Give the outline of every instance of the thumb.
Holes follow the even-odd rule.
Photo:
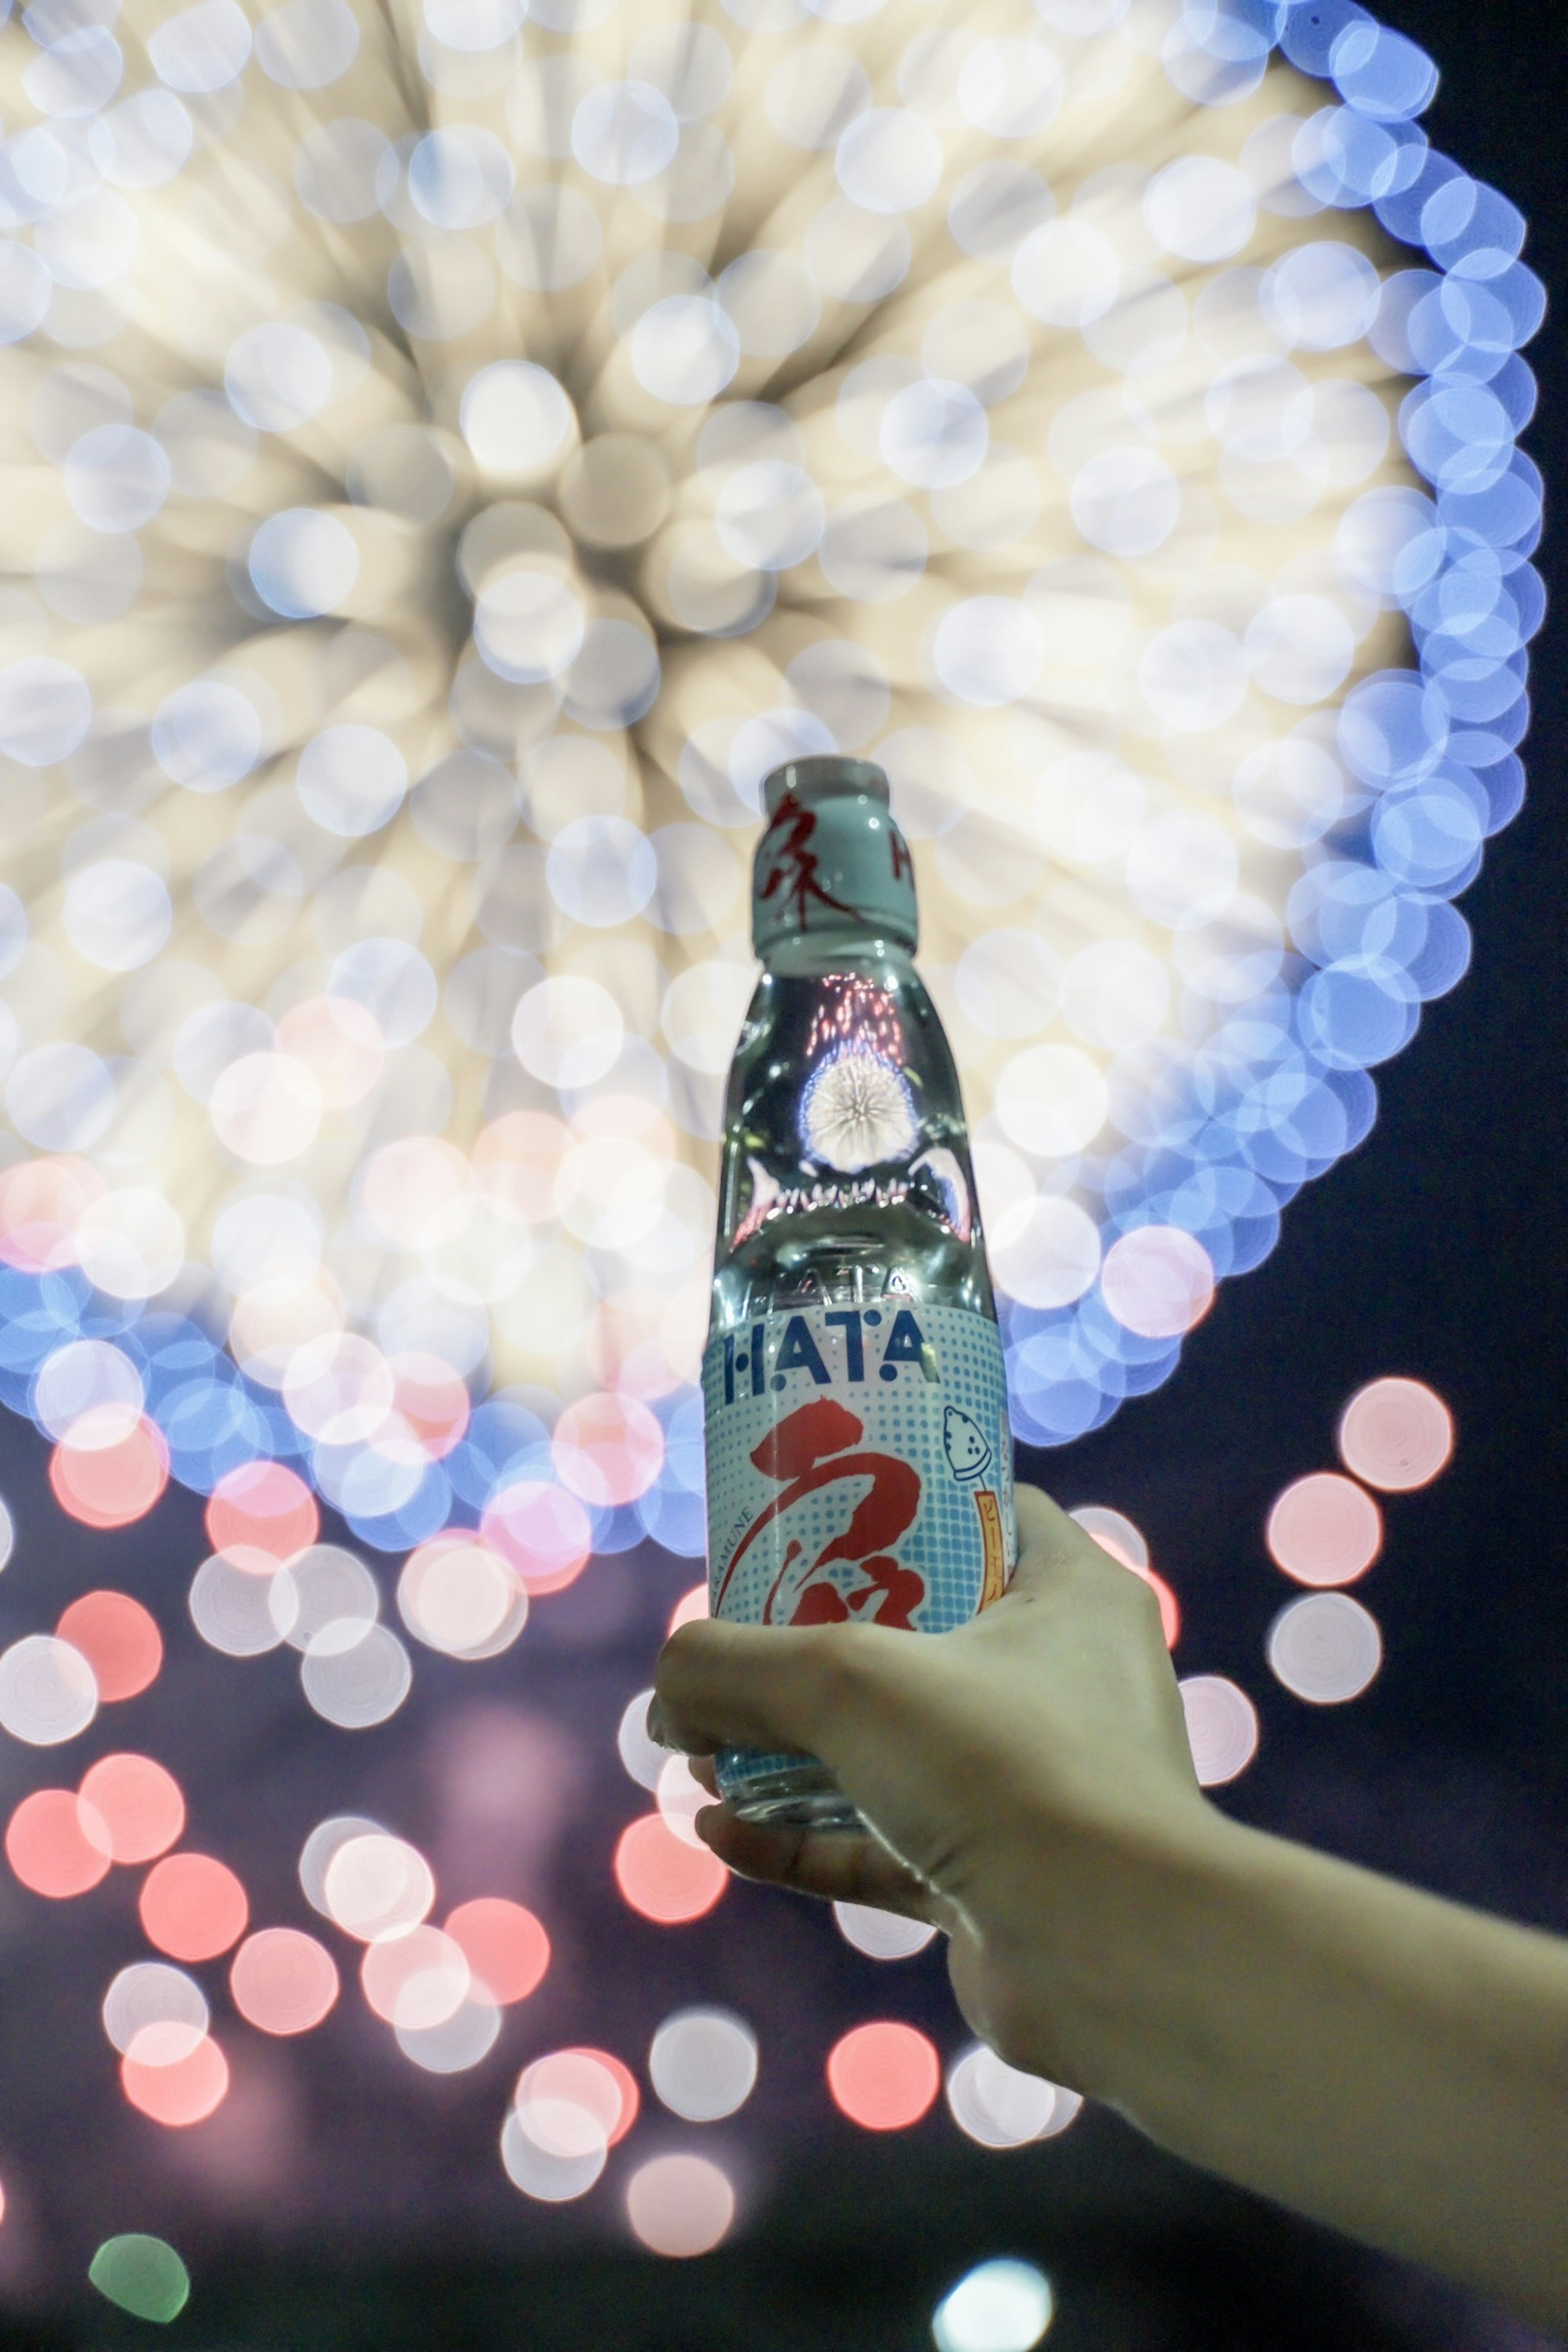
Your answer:
[[[847,1693],[862,1680],[862,1663],[868,1650],[900,1637],[870,1627],[763,1628],[705,1619],[683,1626],[668,1642],[659,1658],[648,1722],[650,1734],[663,1744],[700,1756],[731,1745],[819,1754]]]

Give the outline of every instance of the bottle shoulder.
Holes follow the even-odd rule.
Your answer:
[[[727,1092],[714,1302],[716,1329],[771,1307],[823,1301],[853,1305],[903,1293],[994,1314],[957,1072],[940,1018],[908,954],[862,947],[855,954],[814,956],[809,969],[771,968],[762,973],[736,1051]]]

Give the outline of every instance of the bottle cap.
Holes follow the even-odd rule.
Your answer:
[[[766,776],[763,790],[768,824],[755,855],[752,888],[752,938],[759,958],[792,939],[824,936],[884,938],[912,950],[918,946],[918,915],[912,860],[907,843],[890,814],[889,782],[883,770],[869,761],[839,755],[818,755],[785,762]]]

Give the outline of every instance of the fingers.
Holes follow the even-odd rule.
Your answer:
[[[728,1867],[742,1876],[833,1901],[862,1905],[941,1924],[930,1890],[872,1837],[769,1829],[739,1821],[722,1807],[711,1807],[697,1814],[698,1832]]]
[[[901,1635],[869,1626],[761,1628],[704,1619],[682,1628],[668,1643],[660,1657],[648,1718],[649,1735],[661,1743],[700,1756],[731,1745],[823,1755],[832,1718],[851,1697],[862,1710],[881,1685],[879,1667],[897,1676],[886,1645],[901,1648]],[[1075,1573],[1113,1572],[1113,1563],[1081,1528],[1037,1488],[1024,1486],[1016,1492],[1021,1555],[1012,1587],[999,1607],[1037,1599]]]
[[[667,1643],[657,1667],[655,1696],[647,1715],[650,1736],[663,1744],[703,1756],[729,1744],[812,1754],[852,1675],[851,1658],[862,1651],[875,1629],[853,1627],[817,1629],[758,1628],[707,1620],[683,1627]]]

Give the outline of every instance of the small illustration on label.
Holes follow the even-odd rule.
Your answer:
[[[944,1411],[942,1444],[954,1477],[962,1483],[967,1483],[982,1476],[992,1460],[992,1450],[982,1431],[969,1414],[950,1404]]]

